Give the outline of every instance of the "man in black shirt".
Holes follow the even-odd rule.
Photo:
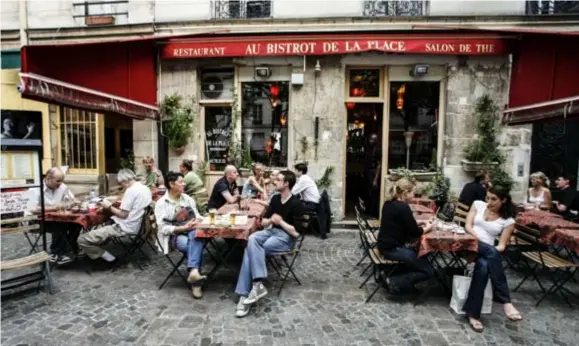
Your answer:
[[[214,186],[209,200],[207,204],[207,210],[218,209],[227,203],[236,203],[239,199],[239,193],[236,182],[238,175],[236,167],[231,165],[227,165],[224,171],[224,176],[217,181]]]
[[[479,171],[476,175],[474,181],[466,184],[463,188],[459,197],[459,202],[464,204],[469,207],[471,206],[473,202],[478,200],[485,201],[487,192],[486,187],[490,181],[490,174],[485,171]]]
[[[579,209],[579,197],[579,193],[570,186],[571,185],[572,177],[568,176],[561,176],[555,181],[555,185],[559,190],[557,194],[559,200],[553,202],[555,211],[563,215],[568,216],[572,216],[571,210],[576,211]]]
[[[266,229],[253,233],[248,239],[235,292],[241,297],[237,306],[236,317],[243,317],[247,315],[253,303],[267,295],[267,291],[262,282],[267,276],[266,261],[266,255],[273,253],[292,250],[296,239],[299,235],[299,220],[303,214],[303,205],[297,197],[292,195],[291,190],[297,181],[294,173],[286,170],[279,173],[275,180],[276,190],[281,193],[273,196],[261,224]]]

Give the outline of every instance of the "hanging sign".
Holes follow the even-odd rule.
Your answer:
[[[363,35],[340,37],[325,36],[321,37],[309,36],[281,38],[277,36],[268,37],[206,38],[194,40],[186,39],[171,41],[163,47],[163,59],[219,57],[269,56],[322,55],[355,53],[373,51],[396,53],[408,53],[458,55],[504,55],[509,53],[506,40],[496,37],[489,37],[481,36],[480,38],[464,37],[453,35],[439,36],[410,35]]]

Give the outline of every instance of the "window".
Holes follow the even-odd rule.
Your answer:
[[[381,97],[380,88],[381,79],[380,78],[380,69],[350,69],[348,73],[349,81],[349,89],[348,93],[349,97],[365,97],[369,98],[374,97]]]
[[[209,165],[211,171],[223,171],[226,165],[230,139],[232,134],[231,129],[232,114],[231,107],[208,107],[205,108],[205,136],[206,149],[208,157],[207,158]]]
[[[214,18],[219,19],[257,18],[267,18],[271,17],[271,0],[215,0],[213,4]]]
[[[422,16],[426,14],[425,7],[426,9],[426,1],[418,0],[399,0],[393,1],[371,0],[364,0],[363,7],[363,16],[372,17],[406,16]]]
[[[389,140],[388,165],[389,169],[406,168],[413,170],[426,170],[436,163],[436,156],[440,82],[390,82]]]
[[[61,165],[67,166],[71,169],[86,170],[98,170],[98,159],[97,155],[98,151],[97,143],[98,119],[99,115],[96,113],[65,107],[61,107],[60,116],[60,140],[61,156],[60,154]]]
[[[245,150],[249,149],[253,161],[262,163],[268,166],[287,167],[288,151],[288,130],[289,82],[248,82],[242,84],[242,145]]]

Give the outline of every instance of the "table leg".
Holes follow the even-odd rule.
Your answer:
[[[205,281],[204,285],[213,278],[221,267],[225,267],[232,270],[227,264],[227,260],[233,251],[238,247],[241,242],[237,241],[231,246],[227,245],[227,248],[223,250],[217,246],[212,244],[211,242],[207,245],[211,244],[215,247],[217,251],[216,250],[215,256],[211,255],[216,262],[214,267],[209,273]]]

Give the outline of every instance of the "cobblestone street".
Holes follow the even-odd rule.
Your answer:
[[[302,255],[297,265],[297,272],[303,286],[289,280],[280,298],[274,288],[270,289],[269,295],[258,303],[249,316],[240,320],[235,317],[236,297],[233,293],[237,273],[223,272],[207,286],[202,300],[195,300],[179,278],[175,275],[162,291],[157,288],[170,270],[168,261],[158,254],[142,271],[130,265],[115,272],[95,269],[91,276],[78,267],[54,270],[55,295],[34,292],[2,300],[1,345],[295,345],[525,345],[579,345],[579,314],[565,305],[557,298],[547,299],[537,308],[533,307],[536,300],[531,294],[539,293],[536,283],[528,282],[517,292],[512,294],[514,302],[523,314],[524,320],[518,323],[508,322],[500,306],[495,304],[493,315],[484,315],[485,329],[481,335],[473,332],[462,317],[456,315],[448,308],[449,300],[439,292],[415,308],[410,300],[390,298],[381,289],[370,303],[364,305],[364,300],[374,287],[373,281],[364,289],[357,289],[361,282],[360,268],[355,267],[361,252],[355,231],[336,230],[325,241],[312,237],[306,238]],[[16,256],[16,248],[22,255],[29,248],[23,235],[2,237],[2,259]],[[510,286],[514,287],[520,278],[509,270]]]

